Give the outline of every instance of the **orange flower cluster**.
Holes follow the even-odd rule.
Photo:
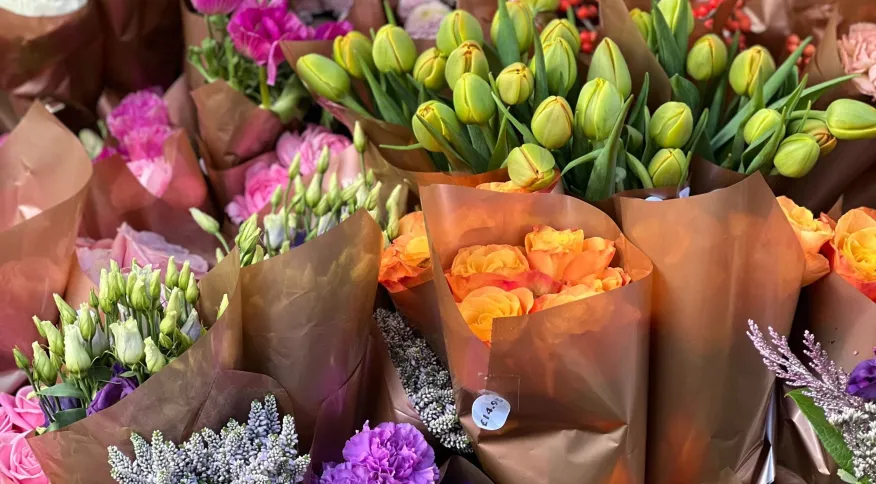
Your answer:
[[[789,198],[780,195],[777,200],[794,231],[803,250],[805,258],[805,265],[802,285],[806,286],[816,281],[830,272],[830,266],[827,258],[821,253],[823,246],[835,235],[832,228],[833,222],[826,214],[821,214],[820,219],[815,219],[811,211],[804,207],[799,206]]]
[[[459,251],[445,275],[464,319],[477,337],[489,345],[494,318],[519,316],[569,303],[618,288],[630,282],[630,277],[620,268],[608,267],[617,252],[613,242],[599,237],[585,238],[582,230],[559,230],[546,226],[536,226],[525,238],[523,248],[510,245],[481,245],[464,248]]]
[[[528,193],[527,190],[517,185],[511,181],[505,182],[496,182],[482,183],[475,188],[497,192],[506,193]]]
[[[399,236],[382,252],[381,263],[378,278],[379,282],[391,292],[398,292],[417,284],[421,278],[429,275],[425,272],[430,266],[430,256],[428,240],[426,234],[423,213],[420,211],[407,214],[399,220]]]

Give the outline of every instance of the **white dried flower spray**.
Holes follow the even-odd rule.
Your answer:
[[[65,15],[77,11],[82,8],[87,4],[87,0],[0,0],[0,8],[11,12],[18,15],[30,17],[49,17]]]
[[[374,316],[387,344],[391,360],[397,370],[406,394],[430,433],[444,446],[459,453],[473,453],[470,439],[463,429],[457,415],[449,373],[422,337],[413,330],[399,314],[378,308]]]

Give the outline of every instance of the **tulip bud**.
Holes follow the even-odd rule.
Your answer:
[[[574,116],[571,108],[563,97],[552,96],[545,99],[536,109],[531,122],[532,132],[538,142],[547,149],[558,149],[565,145],[572,137],[574,121]]]
[[[76,311],[68,304],[56,293],[52,295],[60,313],[60,318],[64,325],[68,325],[74,323],[77,318]]]
[[[411,71],[417,58],[417,49],[411,37],[403,28],[393,25],[385,25],[378,30],[375,37],[372,52],[375,66],[380,72],[387,73],[403,74]]]
[[[748,145],[752,144],[764,135],[771,132],[782,123],[782,117],[780,113],[773,109],[764,108],[757,111],[749,120],[744,127],[743,134],[743,138]]]
[[[529,6],[534,12],[539,13],[552,13],[558,10],[559,6],[559,0],[523,0],[523,2]]]
[[[775,167],[779,174],[791,178],[799,178],[804,176],[810,172],[818,160],[820,152],[820,147],[817,141],[812,135],[805,133],[795,133],[784,139],[780,144],[775,154],[773,161]]]
[[[103,330],[100,325],[96,325],[95,335],[91,339],[91,354],[93,358],[100,358],[103,354],[105,352],[109,350],[109,338]]]
[[[78,327],[74,325],[70,325],[65,328],[64,333],[64,345],[65,349],[64,360],[65,365],[68,371],[78,378],[82,377],[85,372],[92,367],[92,360],[86,348],[86,343]]]
[[[61,357],[64,353],[64,338],[60,331],[54,325],[54,324],[48,321],[42,321],[42,330],[45,332],[49,347],[50,352],[57,354]]]
[[[196,304],[199,298],[199,289],[197,283],[193,276],[189,281],[188,287],[185,293],[185,298],[188,303],[192,305]]]
[[[130,318],[123,323],[113,323],[110,327],[113,335],[114,347],[117,359],[127,367],[131,367],[141,361],[144,357],[144,343],[139,330],[137,321]],[[65,341],[69,346],[69,341]]]
[[[652,18],[651,13],[635,8],[630,11],[630,15],[638,30],[648,45],[651,45],[653,41],[653,31]]]
[[[190,263],[187,259],[184,263],[178,279],[178,286],[181,290],[185,290],[188,286],[190,277],[192,279],[191,272]]]
[[[507,158],[506,163],[510,179],[518,186],[532,192],[546,188],[553,184],[558,175],[555,169],[555,160],[551,152],[538,145],[526,143],[519,147],[512,149]]]
[[[229,304],[229,302],[227,294],[223,294],[223,297],[220,303],[217,313],[217,319],[219,318],[223,315]]]
[[[769,78],[775,73],[776,69],[775,62],[768,50],[761,46],[756,45],[740,53],[733,61],[730,68],[729,79],[731,86],[738,96],[744,96],[753,97],[758,83],[766,83]]]
[[[179,278],[179,273],[176,265],[174,256],[169,256],[168,262],[165,274],[165,286],[171,289],[177,286]]]
[[[545,46],[550,42],[558,38],[564,39],[572,51],[575,56],[580,52],[581,46],[580,34],[577,28],[568,19],[553,19],[542,31],[540,37],[541,43]]]
[[[568,92],[573,86],[577,77],[577,63],[576,54],[565,40],[558,37],[544,44],[544,54],[545,70],[547,78],[548,92],[553,95],[562,95]],[[530,69],[535,73],[535,58],[530,62]]]
[[[728,54],[726,45],[722,39],[714,34],[706,34],[698,39],[693,45],[690,50],[686,61],[687,73],[694,79],[698,81],[707,81],[719,76],[723,73],[726,67]]]
[[[305,194],[305,202],[308,207],[312,209],[318,204],[322,197],[321,176],[314,176],[311,180],[311,182],[308,187]]]
[[[97,309],[99,306],[99,302],[98,297],[93,288],[89,292],[89,305],[93,308]]]
[[[667,102],[659,107],[655,112],[651,120],[649,127],[649,134],[659,147],[664,148],[681,148],[689,141],[693,128],[693,116],[690,107],[683,103],[677,102]]]
[[[364,61],[369,69],[373,71],[376,67],[372,55],[372,43],[368,37],[358,31],[353,30],[343,36],[336,37],[333,44],[333,58],[335,62],[354,78],[361,79],[365,77],[359,61],[360,57]]]
[[[26,371],[30,368],[30,364],[27,358],[20,350],[16,345],[13,350],[13,354],[16,366],[20,369]],[[38,346],[40,346],[36,343],[33,343]]]
[[[608,137],[623,107],[623,101],[616,87],[605,79],[597,78],[588,82],[583,86],[578,98],[575,115],[575,122],[578,129],[588,138],[595,141],[603,141]]]
[[[801,120],[795,121],[790,124],[789,132],[792,133],[802,132],[812,135],[818,143],[820,148],[820,157],[824,157],[833,151],[837,144],[837,139],[830,131],[827,124],[823,120],[809,118],[804,122]]]
[[[465,73],[473,73],[485,80],[489,77],[489,65],[483,50],[478,43],[468,40],[452,51],[447,60],[445,67],[445,78],[449,87],[453,89],[461,76]]]
[[[453,98],[455,111],[459,120],[465,124],[472,125],[482,125],[488,123],[495,113],[496,105],[492,97],[492,91],[489,84],[480,77],[472,73],[465,73],[458,80],[453,90]]]
[[[442,149],[439,143],[423,125],[417,115],[420,117],[434,129],[445,137],[449,139],[451,130],[458,133],[462,131],[460,124],[453,109],[446,105],[438,101],[427,101],[419,106],[416,114],[412,120],[412,126],[415,136],[419,143],[423,145],[424,149],[434,152],[441,152]]]
[[[360,154],[364,154],[367,149],[368,138],[358,120],[354,124],[353,139],[353,144],[356,151]],[[290,181],[297,177],[299,170],[296,170],[295,175],[293,177],[290,170]],[[300,152],[297,157],[300,167]]]
[[[648,167],[648,172],[651,177],[655,187],[677,186],[681,181],[681,176],[685,173],[686,157],[682,150],[673,148],[662,148],[652,158]]]
[[[846,140],[873,139],[876,135],[876,108],[866,103],[850,99],[839,99],[831,103],[827,110],[827,125],[830,131],[837,139]]]
[[[36,342],[32,342],[33,357],[33,368],[36,378],[40,380],[43,384],[51,386],[55,384],[57,380],[57,375],[58,367],[51,360],[40,345]]]
[[[177,327],[178,321],[178,313],[175,311],[167,311],[165,317],[160,321],[159,329],[161,333],[169,336],[172,335]]]
[[[534,76],[532,72],[525,64],[517,62],[510,65],[501,71],[495,82],[500,98],[505,104],[512,105],[517,105],[525,103],[530,97],[534,90]]]
[[[533,14],[531,8],[524,3],[515,1],[513,2],[509,1],[505,4],[516,35],[518,47],[520,53],[528,52],[533,43],[534,37],[534,31]],[[492,41],[494,45],[498,45],[499,17],[498,12],[493,16],[490,32]]]
[[[209,234],[215,235],[219,233],[220,227],[217,220],[197,208],[193,207],[189,209],[191,215],[201,229]]]
[[[440,24],[436,37],[436,47],[443,55],[448,56],[454,50],[463,43],[467,41],[473,41],[482,46],[484,41],[482,28],[478,20],[469,12],[462,10],[455,10],[444,17]]]
[[[299,58],[296,64],[296,70],[300,78],[312,93],[338,103],[348,96],[350,91],[350,77],[344,69],[332,60],[318,54],[308,54]]]
[[[623,98],[626,99],[630,94],[632,90],[631,77],[627,64],[624,57],[616,43],[606,36],[600,43],[594,52],[588,74],[588,81],[598,78],[602,78],[614,84]]]
[[[657,5],[673,33],[678,25],[683,15],[687,15],[687,24],[688,36],[693,32],[694,24],[694,20],[693,13],[688,0],[660,0]]]
[[[433,47],[424,51],[416,60],[412,73],[414,80],[423,85],[425,88],[433,90],[440,90],[444,87],[445,81],[445,76],[446,58],[439,52],[437,48]]]
[[[161,370],[167,363],[167,360],[153,341],[151,337],[147,337],[144,341],[144,347],[145,361],[147,370],[150,374],[154,374]]]

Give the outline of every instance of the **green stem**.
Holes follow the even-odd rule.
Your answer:
[[[260,91],[261,103],[261,107],[265,109],[270,109],[271,105],[270,93],[269,88],[267,82],[267,70],[265,66],[259,66],[258,74]]]
[[[340,105],[341,104],[348,108],[369,119],[373,117],[365,108],[354,99],[350,96],[346,96],[346,97],[340,100]]]
[[[819,120],[825,122],[827,121],[827,116],[825,111],[808,110],[799,110],[791,113],[788,118],[789,121],[794,120],[805,119],[814,119]]]
[[[492,156],[492,151],[496,145],[496,137],[494,131],[487,122],[486,124],[479,125],[482,133],[488,146],[490,147],[491,154]]]
[[[230,253],[230,249],[227,243],[221,233],[217,232],[215,235],[219,240],[225,251],[226,255]]]
[[[359,153],[359,157],[360,167],[363,178],[363,179],[367,178],[366,175],[366,170],[364,153]],[[366,179],[364,184],[365,184],[366,188],[370,188],[367,183]]]
[[[391,25],[398,25],[391,7],[388,1],[384,0],[383,5],[384,11],[387,19],[387,23]]]

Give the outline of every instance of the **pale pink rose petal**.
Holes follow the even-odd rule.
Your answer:
[[[144,159],[132,161],[126,164],[128,167],[142,185],[152,194],[158,198],[162,197],[168,187],[172,177],[172,167],[162,158],[156,158],[154,159]]]
[[[874,68],[876,64],[876,24],[870,23],[857,23],[851,25],[847,35],[842,36],[839,42],[839,52],[842,64],[846,73],[851,74],[858,73],[863,75],[853,80],[856,87],[862,94],[873,96],[876,101],[876,72]]]
[[[91,281],[98,283],[101,269],[109,269],[110,264],[110,260],[114,260],[112,250],[112,239],[105,239],[97,241],[85,238],[77,239],[76,253],[81,270],[86,274]]]
[[[18,391],[14,396],[4,393],[0,395],[0,413],[6,413],[12,423],[20,433],[36,429],[45,424],[45,417],[41,410],[37,399],[30,400],[26,397],[34,390],[31,386],[25,386]],[[0,416],[0,427],[2,427],[2,416]]]
[[[244,193],[240,196],[235,197],[226,208],[226,212],[231,220],[236,224],[240,224],[253,214],[258,212],[269,203],[270,199],[277,187],[288,183],[288,170],[278,162],[276,154],[272,153],[263,154],[246,170]]]
[[[275,148],[276,154],[281,164],[285,167],[289,166],[303,143],[303,138],[299,133],[285,132],[279,138]]]
[[[143,231],[138,232],[125,223],[119,229],[116,237],[113,241],[113,251],[119,254],[124,253],[122,260],[116,260],[121,266],[126,268],[131,266],[131,261],[136,258],[139,266],[152,265],[153,269],[165,270],[169,257],[173,256],[178,264],[182,264],[185,260],[189,260],[192,272],[199,278],[209,270],[208,263],[201,257],[191,253],[183,247],[170,243],[162,236],[153,232]]]
[[[0,475],[8,479],[14,484],[48,484],[49,480],[43,472],[26,439],[30,432],[24,433],[10,433],[0,433]]]

